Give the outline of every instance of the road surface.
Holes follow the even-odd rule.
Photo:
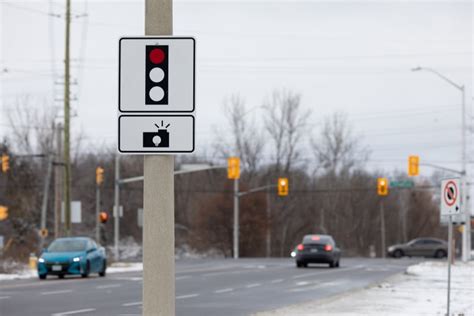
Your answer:
[[[306,301],[318,299],[364,287],[405,270],[407,266],[419,262],[419,260],[401,259],[380,259],[342,258],[340,268],[330,269],[327,265],[313,266],[301,269],[296,268],[293,259],[263,259],[215,260],[201,259],[176,261],[176,314],[180,316],[187,315],[221,316],[244,315]],[[142,272],[129,272],[109,274],[104,279],[94,275],[86,279],[75,277],[67,277],[62,280],[50,276],[45,282],[37,279],[4,281],[0,285],[0,316],[51,315],[141,315]]]

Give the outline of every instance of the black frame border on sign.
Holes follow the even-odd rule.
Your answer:
[[[124,115],[119,115],[118,120],[118,152],[126,154],[138,154],[159,155],[164,155],[180,153],[193,153],[195,150],[195,117],[189,114],[185,115],[161,115],[158,113],[154,115],[132,115],[128,114]],[[120,135],[120,122],[122,117],[191,117],[193,121],[192,147],[192,149],[188,151],[129,151],[121,150]]]
[[[196,42],[195,38],[190,36],[184,37],[176,36],[178,37],[168,36],[144,36],[142,37],[121,37],[119,40],[119,45],[118,68],[119,73],[118,76],[118,108],[119,112],[124,113],[190,113],[195,112],[195,108],[196,80]],[[163,110],[165,111],[155,111],[157,110],[149,111],[126,111],[121,109],[121,44],[122,40],[154,40],[152,39],[161,40],[192,40],[193,44],[193,95],[192,110],[179,111],[175,110],[171,111]]]

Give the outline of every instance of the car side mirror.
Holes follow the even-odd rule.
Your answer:
[[[87,253],[89,253],[98,250],[95,248],[89,248],[87,251]]]

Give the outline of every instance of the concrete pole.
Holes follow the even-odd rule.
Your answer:
[[[55,197],[54,220],[54,237],[57,238],[61,236],[60,227],[61,215],[62,193],[62,172],[63,168],[62,151],[62,133],[63,129],[61,124],[57,124],[56,131],[56,160],[57,164],[55,166]]]
[[[175,239],[174,196],[174,156],[151,156],[144,156],[144,191],[143,248],[143,316],[175,316]],[[172,35],[172,0],[145,0],[145,35]]]
[[[386,256],[386,252],[385,229],[385,221],[384,210],[383,199],[381,199],[380,204],[381,230],[381,252],[382,258],[385,258]]]
[[[470,260],[471,244],[471,234],[470,215],[470,211],[469,204],[467,200],[467,194],[468,188],[466,178],[467,178],[466,157],[466,113],[465,90],[465,86],[461,86],[462,100],[462,126],[461,130],[462,134],[462,174],[462,209],[464,213],[465,219],[462,242],[462,259],[464,263]]]
[[[116,153],[115,160],[115,169],[114,202],[114,254],[114,258],[117,262],[119,259],[119,228],[120,208],[120,201],[119,197],[120,183],[119,184],[120,176],[120,156]]]
[[[239,179],[234,179],[234,209],[233,230],[233,255],[234,259],[238,259],[239,257],[239,194],[238,196],[239,190]]]

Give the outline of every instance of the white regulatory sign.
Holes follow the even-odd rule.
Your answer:
[[[195,40],[191,37],[159,37],[124,37],[119,40],[119,85],[118,128],[119,134],[118,147],[120,153],[156,154],[191,153],[195,150]]]
[[[457,179],[448,179],[442,180],[441,185],[441,215],[453,215],[461,213],[461,199],[460,180],[456,178]]]

